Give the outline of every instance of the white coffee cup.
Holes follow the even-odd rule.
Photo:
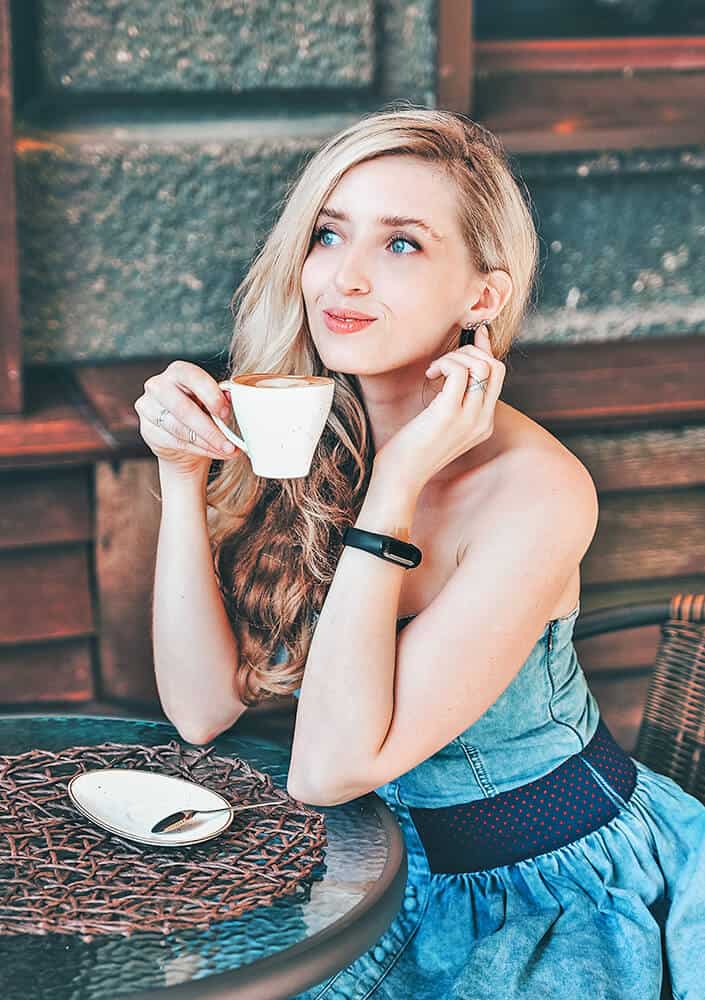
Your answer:
[[[219,388],[229,392],[242,439],[238,436],[217,416],[213,414],[213,419],[226,436],[249,456],[255,475],[271,478],[296,478],[308,475],[314,453],[326,423],[333,401],[335,382],[329,377],[250,372],[219,383]]]

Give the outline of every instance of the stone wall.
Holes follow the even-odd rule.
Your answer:
[[[176,0],[154,3],[147,0],[39,0],[38,31],[27,31],[26,9],[15,3],[15,62],[22,66],[23,98],[16,109],[18,221],[25,358],[33,362],[119,358],[147,355],[194,357],[222,351],[230,337],[229,299],[272,221],[289,181],[325,138],[360,115],[399,98],[427,106],[436,106],[436,0]],[[543,245],[537,304],[522,334],[527,341],[597,339],[705,331],[705,151],[693,149],[624,154],[521,156],[512,161],[530,192]],[[36,66],[29,96],[27,65]]]

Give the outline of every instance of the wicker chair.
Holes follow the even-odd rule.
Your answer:
[[[621,629],[657,624],[661,624],[661,635],[641,723],[633,756],[655,770],[672,778],[686,791],[705,803],[705,594],[679,594],[668,601],[627,605],[595,610],[579,616],[575,626],[574,639],[580,639]]]

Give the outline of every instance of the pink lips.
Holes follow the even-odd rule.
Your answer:
[[[358,332],[366,327],[371,323],[375,321],[375,317],[371,317],[365,314],[352,310],[346,310],[334,311],[324,310],[323,315],[324,321],[327,327],[334,332],[343,333],[349,333]]]

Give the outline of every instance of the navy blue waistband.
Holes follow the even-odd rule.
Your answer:
[[[614,818],[633,792],[637,776],[635,762],[615,741],[604,722],[600,720],[594,736],[582,751],[570,757],[548,774],[532,782],[488,798],[440,808],[408,807],[433,873],[473,872],[518,862],[564,846],[597,829]]]

